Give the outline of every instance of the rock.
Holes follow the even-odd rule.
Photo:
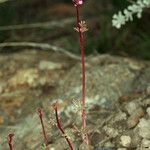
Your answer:
[[[149,148],[150,150],[150,140],[144,139],[142,141],[142,148]]]
[[[148,120],[147,120],[143,118],[141,119],[140,120],[140,121],[138,125],[139,131],[139,135],[146,139],[150,139],[150,119]]]
[[[0,84],[0,95],[3,91],[3,85]]]
[[[89,150],[87,149],[92,150],[93,150],[93,147],[90,145],[81,144],[79,147],[79,150]]]
[[[132,115],[136,110],[139,106],[140,105],[136,102],[130,101],[132,102],[127,103],[125,107],[125,108],[128,113],[128,114]]]
[[[118,134],[118,130],[107,126],[103,126],[105,127],[103,128],[108,136],[111,137],[115,138]]]
[[[140,107],[128,118],[127,122],[128,128],[132,128],[136,126],[138,124],[139,120],[143,115],[144,117],[144,109],[143,111],[142,107]]]
[[[2,134],[1,135],[5,137],[10,131],[14,133],[15,133],[14,140],[15,149],[21,150],[22,149],[27,149],[29,150],[36,149],[37,145],[41,144],[43,142],[42,133],[41,134],[42,130],[41,125],[39,120],[37,114],[33,114],[35,115],[30,115],[24,119],[23,120],[21,123],[17,123],[12,129],[11,127],[9,128]],[[0,149],[7,149],[6,146],[6,141],[4,137],[3,140],[1,144],[0,145]],[[22,142],[17,142],[20,141]],[[25,144],[22,144],[23,143]]]
[[[127,147],[129,147],[131,143],[131,137],[130,136],[122,135],[124,136],[120,136],[122,137],[120,138],[122,146]]]
[[[119,148],[116,150],[128,150],[125,148]]]
[[[2,116],[0,116],[0,124],[3,124],[4,122],[4,117]]]
[[[93,149],[96,150],[115,150],[112,148],[95,148],[97,149]]]
[[[9,120],[6,113],[4,113],[4,124],[0,128],[1,137],[6,137],[9,131],[15,131],[14,148],[20,150],[24,149],[31,150],[40,148],[44,141],[43,138],[41,125],[39,120],[35,111],[38,106],[42,107],[45,111],[44,120],[46,124],[46,130],[48,133],[49,141],[51,150],[63,150],[68,148],[68,145],[57,129],[51,130],[48,123],[49,119],[48,116],[50,112],[50,106],[54,99],[62,99],[62,104],[59,110],[61,124],[66,129],[71,127],[72,123],[76,123],[80,130],[81,125],[81,115],[70,113],[73,105],[71,101],[73,99],[77,99],[81,102],[81,65],[80,61],[72,61],[72,60],[54,53],[52,57],[50,52],[47,53],[40,51],[31,54],[29,50],[25,53],[20,51],[16,58],[16,54],[6,55],[4,60],[12,60],[14,69],[10,71],[8,68],[12,68],[12,65],[1,61],[2,67],[8,65],[2,71],[3,74],[1,78],[6,85],[7,90],[2,87],[2,93],[0,97],[1,106],[2,110],[14,110],[8,113],[13,115],[14,113],[15,121],[8,124],[5,120]],[[147,77],[140,78],[141,74],[146,71],[138,65],[130,65],[133,60],[128,58],[128,62],[121,57],[100,55],[93,64],[88,61],[91,57],[86,58],[90,66],[86,67],[86,105],[88,106],[87,115],[87,127],[90,126],[93,132],[88,134],[99,133],[89,137],[89,138],[93,138],[90,142],[93,146],[97,146],[97,150],[116,150],[110,147],[121,147],[118,138],[125,133],[132,136],[132,138],[138,137],[140,140],[136,140],[134,145],[136,148],[137,143],[141,144],[141,138],[138,134],[138,132],[133,133],[133,129],[126,128],[127,113],[123,112],[122,104],[118,103],[118,98],[134,90],[133,83],[141,88],[145,87],[145,83],[149,83],[149,73],[146,73]],[[135,113],[139,107],[133,107],[134,104],[130,103],[127,107],[129,114]],[[0,139],[0,149],[7,149],[6,138]],[[81,137],[77,137],[75,141],[72,142],[76,145],[75,149],[78,149],[80,144],[82,143]],[[143,108],[149,107],[150,101],[143,99],[142,103]],[[127,145],[131,142],[127,135],[126,143],[122,144]],[[64,69],[63,64],[67,64],[71,63],[67,69]],[[137,124],[141,116],[138,113],[138,118],[135,125]],[[137,85],[137,76],[141,79]],[[55,89],[51,89],[51,85],[54,85]],[[51,64],[51,61],[59,63]],[[139,64],[146,64],[143,62],[139,62]],[[67,112],[70,115],[65,115],[65,112]],[[150,64],[146,66],[150,69]],[[130,146],[133,146],[133,139],[132,142]],[[28,88],[20,88],[24,86]],[[140,98],[141,94],[137,96]],[[125,103],[131,102],[129,100]],[[96,142],[91,143],[92,140]],[[133,101],[136,99],[130,99]]]
[[[146,90],[147,94],[149,94],[150,96],[150,85],[148,85]]]
[[[40,70],[51,70],[58,69],[62,69],[63,65],[59,63],[55,63],[50,61],[41,60],[43,61],[40,61],[39,66],[38,66]]]
[[[148,107],[146,111],[150,118],[150,107]]]
[[[38,72],[38,70],[34,68],[29,68],[31,69],[26,69],[17,71],[17,73],[8,81],[10,86],[12,87],[16,87],[20,85],[27,85],[31,87],[32,87],[34,86],[39,75]]]

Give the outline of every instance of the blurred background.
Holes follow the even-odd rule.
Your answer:
[[[79,47],[78,42],[77,44],[78,37],[77,33],[73,29],[75,25],[75,13],[73,5],[71,0],[9,0],[0,4],[0,43],[17,42],[25,42],[48,43],[60,47],[75,54],[80,54]],[[85,0],[84,4],[80,10],[82,20],[85,20],[88,26],[89,31],[85,33],[84,38],[85,38],[84,42],[85,50],[86,55],[101,53],[99,54],[106,53],[130,57],[141,59],[150,59],[150,9],[145,9],[142,19],[138,19],[135,17],[133,22],[128,23],[119,30],[113,27],[111,22],[113,14],[119,12],[117,11],[122,10],[130,4],[130,2],[126,0]],[[14,47],[10,49],[10,47],[4,47],[0,49],[0,53],[7,53],[16,51],[20,50],[20,47]]]

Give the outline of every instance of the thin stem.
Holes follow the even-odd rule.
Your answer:
[[[43,119],[43,114],[41,108],[38,108],[37,113],[38,111],[38,116],[39,116],[42,127],[42,130],[45,143],[46,146],[46,150],[48,150],[48,141],[47,134],[46,133],[44,124]]]
[[[54,104],[53,106],[55,113],[56,121],[57,127],[61,132],[64,136],[65,134],[65,132],[60,123],[59,118],[57,107],[57,104]],[[70,148],[70,150],[73,150],[73,147],[71,142],[67,136],[65,136],[65,138]]]
[[[14,134],[9,134],[7,138],[7,141],[9,145],[10,150],[14,150],[13,149],[12,143]]]
[[[82,128],[85,129],[86,127],[86,118],[85,103],[85,62],[84,57],[85,59],[84,54],[83,39],[83,35],[80,29],[81,28],[80,26],[80,22],[79,9],[78,5],[75,7],[76,9],[77,25],[77,26],[79,29],[79,37],[80,47],[81,55],[82,71]],[[84,133],[83,138],[84,143],[88,145],[89,144],[88,140],[88,136],[89,135],[85,134]]]

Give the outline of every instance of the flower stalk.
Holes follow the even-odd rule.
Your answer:
[[[82,72],[82,115],[81,113],[82,117],[81,115],[82,119],[82,128],[85,129],[86,127],[86,117],[85,102],[85,61],[83,42],[83,32],[84,32],[88,30],[86,27],[85,21],[80,21],[79,8],[79,6],[83,4],[83,0],[73,0],[76,11],[76,17],[77,27],[75,29],[79,34],[79,40],[81,55]],[[82,135],[83,141],[84,143],[88,145],[89,144],[88,140],[88,136],[86,133]]]
[[[12,141],[13,143],[13,138],[14,134],[9,134],[7,138],[7,140],[9,147],[10,150],[13,150]]]
[[[73,150],[73,146],[70,140],[66,135],[64,130],[61,125],[59,118],[58,112],[57,103],[56,103],[52,105],[53,108],[55,113],[56,123],[57,128],[59,129],[64,136],[66,140],[66,141],[68,144],[70,148],[70,150]]]
[[[42,126],[42,130],[45,143],[46,149],[47,150],[48,150],[48,140],[47,135],[45,130],[45,126],[43,120],[43,113],[41,109],[42,108],[38,108],[37,112],[40,119],[41,124]]]

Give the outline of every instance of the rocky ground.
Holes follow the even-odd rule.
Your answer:
[[[49,150],[65,150],[69,149],[64,138],[56,128],[57,127],[51,125],[54,120],[54,114],[50,106],[57,101],[59,105],[59,114],[62,125],[65,129],[68,136],[70,137],[74,144],[74,148],[80,150],[85,149],[80,136],[81,132],[88,132],[90,141],[91,149],[96,150],[150,150],[150,63],[145,61],[136,60],[115,56],[105,55],[89,56],[86,60],[86,83],[87,127],[86,131],[80,131],[81,123],[80,114],[74,109],[74,105],[76,104],[80,105],[81,91],[81,67],[80,60],[76,60],[62,54],[49,51],[33,50],[22,50],[18,52],[0,55],[0,134],[0,150],[4,150],[8,149],[7,136],[10,132],[15,134],[13,144],[15,150],[42,150],[43,139],[41,125],[36,111],[40,106],[44,112],[44,121],[46,125],[46,130],[48,134],[49,144]]]

